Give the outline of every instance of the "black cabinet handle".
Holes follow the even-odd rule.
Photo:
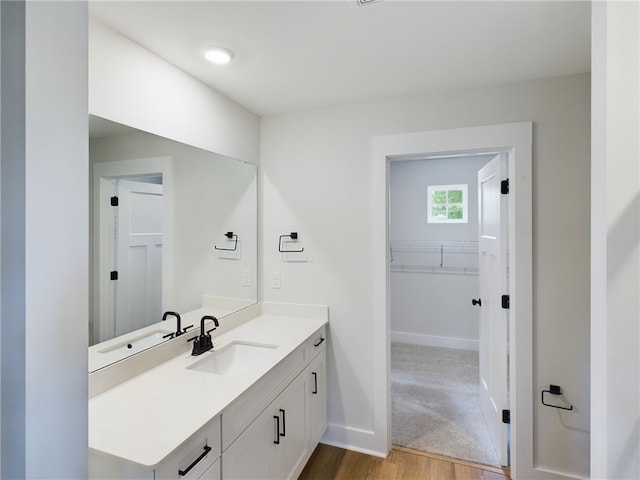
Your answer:
[[[275,424],[275,428],[276,438],[273,443],[279,445],[280,443],[280,417],[278,416],[274,416]]]
[[[286,414],[284,409],[280,409],[279,411],[281,412],[282,416],[282,431],[279,436],[286,437],[286,421],[285,414]]]
[[[205,445],[203,453],[188,466],[184,471],[182,470],[178,470],[178,474],[181,476],[185,476],[186,475],[213,449],[209,446]]]
[[[319,342],[314,344],[314,347],[317,347],[322,344],[325,340],[325,338],[321,337],[319,341],[317,341]]]
[[[316,372],[312,372],[312,374],[314,378],[314,388],[312,392],[312,394],[316,394],[318,393],[317,378],[317,374]]]

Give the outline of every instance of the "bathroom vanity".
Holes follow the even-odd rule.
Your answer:
[[[201,332],[197,329],[90,375],[89,428],[89,461],[91,478],[200,479],[272,478],[277,479],[297,478],[326,429],[326,331],[328,319],[328,307],[262,303],[222,319],[219,328],[212,332],[214,350],[193,357],[191,339]]]

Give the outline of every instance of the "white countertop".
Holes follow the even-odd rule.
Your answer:
[[[117,457],[145,466],[153,467],[159,463],[193,434],[217,415],[260,378],[267,370],[258,375],[237,377],[221,376],[186,368],[190,365],[201,360],[213,352],[208,352],[198,356],[191,356],[191,342],[184,353],[89,400],[89,450]],[[326,319],[263,314],[213,338],[214,352],[235,341],[277,345],[277,352],[269,369],[287,356],[326,323]]]

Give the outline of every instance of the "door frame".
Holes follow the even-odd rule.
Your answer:
[[[400,158],[405,160],[411,156],[429,156],[468,152],[481,152],[507,151],[510,183],[509,206],[509,264],[510,322],[509,401],[511,408],[511,477],[536,478],[543,473],[535,468],[533,452],[533,331],[532,308],[533,277],[532,268],[532,168],[533,122],[514,123],[421,132],[373,137],[372,142],[372,186],[371,190],[372,220],[371,224],[373,352],[378,352],[372,358],[374,375],[373,394],[373,418],[376,443],[372,450],[389,453],[391,446],[390,327],[390,283],[388,237],[388,204],[389,162]]]
[[[105,278],[110,269],[110,261],[101,245],[110,242],[109,233],[105,231],[106,224],[101,200],[102,184],[107,180],[119,177],[129,177],[155,175],[163,175],[163,226],[164,230],[163,239],[162,269],[163,273],[162,282],[162,292],[163,306],[171,303],[171,299],[173,272],[173,211],[171,207],[173,203],[173,179],[172,158],[167,156],[94,163],[92,166],[92,193],[91,197],[93,217],[91,223],[91,249],[90,253],[92,270],[91,279],[92,302],[90,306],[92,314],[93,328],[92,341],[101,341],[100,334],[103,329],[98,320],[104,317],[109,317],[113,308],[108,299],[108,289],[101,288],[100,278]]]

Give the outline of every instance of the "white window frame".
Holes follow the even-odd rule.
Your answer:
[[[468,184],[458,184],[456,185],[431,185],[427,186],[427,223],[468,223]],[[453,219],[438,217],[433,215],[433,197],[436,192],[447,191],[451,191],[454,190],[458,190],[462,191],[462,219]]]

